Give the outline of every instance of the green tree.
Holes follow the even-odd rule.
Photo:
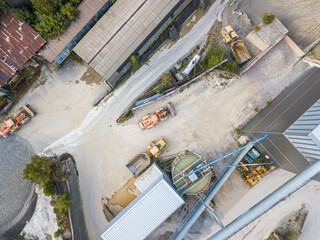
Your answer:
[[[61,9],[61,14],[67,17],[69,19],[67,20],[72,20],[76,18],[78,13],[78,11],[75,6],[72,3],[68,3],[64,5]]]
[[[161,79],[161,83],[165,86],[170,85],[172,82],[173,78],[171,74],[172,73],[165,73],[167,74],[162,74]]]
[[[31,157],[31,163],[27,164],[23,172],[23,178],[29,180],[33,183],[40,184],[44,184],[50,181],[50,177],[51,177],[53,163],[50,158],[46,157],[41,157],[37,155]]]
[[[226,49],[222,46],[218,44],[219,45],[213,46],[215,47],[210,48],[206,55],[205,60],[207,67],[209,68],[213,67],[223,61],[226,55]]]
[[[263,19],[263,23],[267,25],[271,23],[272,23],[275,18],[275,15],[272,13],[264,13],[263,16],[262,21]]]
[[[140,66],[139,59],[139,57],[134,55],[133,54],[130,58],[130,61],[132,66],[134,70],[138,70]]]
[[[59,11],[61,4],[62,6],[65,1],[66,0],[31,0],[33,7],[36,12],[39,12],[48,15],[52,15],[56,14]]]
[[[20,20],[22,20],[24,21],[29,25],[33,26],[36,22],[36,15],[30,12],[27,8],[23,7],[21,8],[17,8],[11,9],[11,11],[14,17]]]
[[[68,193],[64,193],[64,194],[58,196],[57,199],[55,207],[57,208],[60,213],[65,213],[69,208],[70,210],[70,208],[72,204],[72,200],[69,194]]]
[[[66,16],[65,16],[60,13],[55,14],[57,15],[48,15],[38,12],[37,11],[37,15],[39,19],[39,23],[35,26],[36,31],[43,37],[47,40],[49,40],[53,38],[62,32],[68,27],[69,21]]]
[[[43,189],[43,193],[47,196],[51,196],[55,194],[55,188],[53,183],[52,182],[48,182],[44,184]]]

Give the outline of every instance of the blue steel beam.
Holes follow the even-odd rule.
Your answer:
[[[230,153],[228,153],[228,154],[213,161],[203,166],[202,167],[190,172],[190,173],[183,175],[186,177],[190,176],[190,175],[199,171],[223,159],[224,159],[229,156],[241,151],[246,148],[255,144],[256,143],[261,141],[268,137],[268,134],[265,135],[265,136],[244,146]]]

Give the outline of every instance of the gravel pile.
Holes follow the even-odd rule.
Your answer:
[[[5,228],[8,223],[21,211],[31,190],[31,186],[30,182],[22,179],[22,173],[25,167],[25,164],[30,162],[30,156],[35,154],[31,146],[23,139],[17,135],[12,135],[5,139],[1,137],[0,140],[0,191],[0,236],[1,234],[1,230]]]

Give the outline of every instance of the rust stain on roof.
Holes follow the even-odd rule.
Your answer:
[[[45,40],[32,28],[27,24],[14,18],[7,12],[2,12],[0,19],[0,86],[7,82],[10,78],[17,70],[21,69],[26,62],[36,53],[45,42]]]

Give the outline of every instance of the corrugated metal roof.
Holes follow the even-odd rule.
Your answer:
[[[85,36],[76,46],[73,50],[85,61],[100,75],[105,79],[108,80],[113,73],[120,67],[122,63],[126,60],[160,23],[179,2],[179,0],[118,0]]]
[[[78,16],[75,21],[72,21],[69,26],[65,32],[54,39],[49,41],[46,45],[44,49],[40,52],[42,56],[46,58],[51,63],[69,43],[85,26],[94,16],[104,5],[108,0],[83,0],[79,6],[77,7],[78,11]]]
[[[310,132],[308,136],[314,141],[316,145],[320,148],[320,125],[318,125],[315,129]]]
[[[157,179],[162,176],[162,172],[156,164],[154,164],[148,168],[141,176],[136,179],[134,183],[137,188],[142,192],[146,191]]]
[[[184,200],[179,196],[175,190],[167,180],[162,176],[156,180],[153,185],[149,187],[146,191],[141,194],[107,225],[101,237],[105,240],[141,240],[145,238],[180,207],[184,204]]]
[[[7,12],[2,12],[0,20],[0,85],[6,83],[12,75],[26,63],[30,57],[34,55],[45,42],[45,40],[32,28],[27,24],[14,18]]]

